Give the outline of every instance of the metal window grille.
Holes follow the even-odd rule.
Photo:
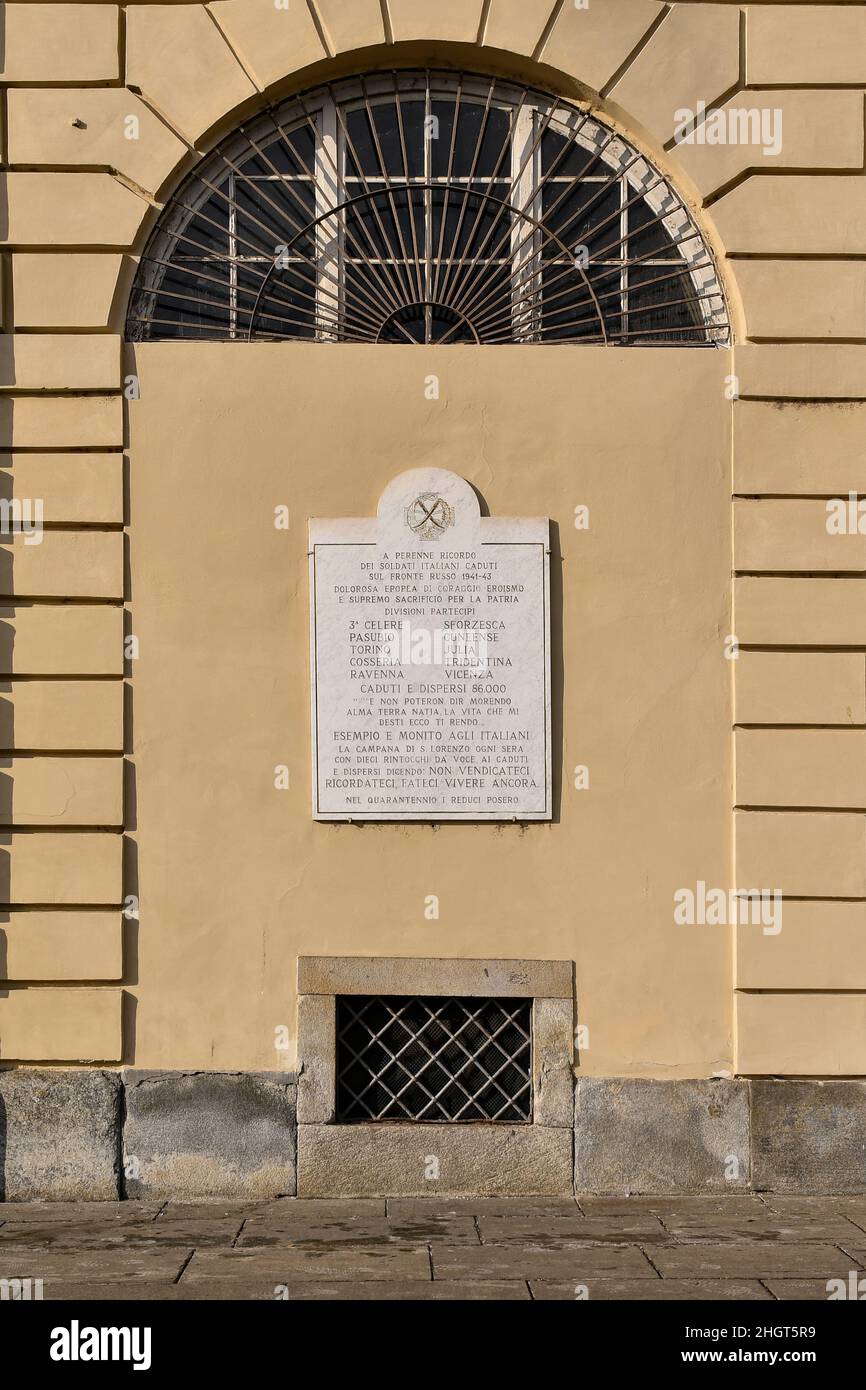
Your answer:
[[[532,1116],[531,1048],[531,999],[347,996],[336,999],[336,1078],[337,1120],[344,1123],[377,1121],[530,1123]]]
[[[616,131],[579,106],[501,79],[426,70],[373,74],[301,94],[249,121],[219,145],[168,200],[141,259],[128,310],[127,335],[132,340],[177,338],[289,340],[370,343],[582,343],[716,345],[728,342],[728,318],[713,256],[680,198],[651,162]]]

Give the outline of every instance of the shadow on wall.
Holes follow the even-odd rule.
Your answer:
[[[550,621],[552,785],[551,791],[552,797],[553,823],[560,823],[563,780],[563,716],[564,694],[563,629],[563,590],[562,569],[563,565],[559,524],[551,519],[550,526]]]
[[[12,652],[14,641],[14,627],[8,620],[9,613],[0,611],[0,709],[0,751],[5,752],[14,748],[14,721],[11,694]],[[0,984],[5,983],[7,972],[7,934],[2,924],[9,921],[8,903],[11,895],[10,852],[11,836],[5,826],[0,834],[0,873]],[[5,1200],[7,1135],[6,1107],[0,1094],[0,1200]],[[12,448],[12,401],[5,400],[0,403],[0,452],[4,453]],[[8,242],[8,194],[6,174],[0,176],[0,242]],[[0,550],[0,577],[3,583],[0,593],[11,593],[12,554],[5,548]],[[0,71],[6,71],[5,6],[0,8]],[[11,809],[11,778],[3,775],[0,779],[0,796],[4,810]],[[12,489],[11,471],[0,474],[0,497],[11,497]],[[8,990],[0,988],[0,1000],[8,996]],[[0,1067],[2,1067],[2,1032],[0,1032]],[[11,364],[11,385],[14,380],[14,360]],[[0,824],[9,819],[4,815]]]
[[[121,919],[122,941],[122,984],[136,986],[139,982],[139,961],[138,946],[140,925],[138,911],[128,917],[125,911],[131,897],[140,904],[139,856],[137,835],[137,785],[136,768],[132,758],[134,747],[134,692],[131,680],[134,668],[128,639],[134,634],[132,584],[129,534],[131,501],[129,414],[127,402],[124,398],[123,447],[123,469],[124,525],[127,529],[124,551],[124,620],[123,775],[123,846],[121,891],[124,909]],[[137,999],[125,989],[122,994],[121,1039],[121,1061],[128,1066],[135,1065]],[[138,375],[134,348],[124,342],[123,346],[124,378]]]
[[[0,240],[4,243],[8,241],[9,224],[8,219],[8,199],[7,176],[3,172],[0,176]],[[6,72],[6,40],[5,31],[6,5],[1,5],[0,10],[0,72]],[[12,435],[2,432],[0,436],[3,449],[10,447]]]
[[[8,905],[11,898],[10,824],[12,809],[12,778],[0,771],[0,879],[0,1008],[10,992],[4,987],[8,970],[8,939],[4,924],[9,922],[10,915]],[[9,620],[10,609],[0,610],[0,756],[0,767],[9,761],[7,755],[14,747],[14,719],[11,678],[13,666],[14,626]],[[5,1200],[7,1136],[6,1110],[2,1095],[0,1095],[0,1200]],[[11,552],[7,546],[0,546],[0,594],[11,593],[12,563]],[[2,1027],[0,1023],[0,1069],[3,1065]],[[7,477],[11,488],[11,476],[3,472],[4,493]],[[9,434],[3,434],[4,441],[9,441]]]
[[[552,823],[560,823],[563,780],[563,724],[564,690],[563,629],[563,564],[559,523],[551,519],[549,523],[550,537],[549,573],[550,577],[550,682],[551,724],[550,728],[551,746],[551,793]],[[482,516],[488,517],[491,512],[484,496],[474,484],[469,483],[477,498]]]

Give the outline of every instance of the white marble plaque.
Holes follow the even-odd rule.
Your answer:
[[[313,810],[316,819],[402,821],[543,820],[551,818],[550,658],[549,647],[549,522],[542,518],[482,518],[475,491],[458,475],[439,469],[417,469],[400,474],[384,490],[375,519],[310,520]]]

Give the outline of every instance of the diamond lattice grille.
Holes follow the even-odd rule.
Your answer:
[[[337,1118],[339,1122],[384,1121],[528,1123],[532,1116],[531,1053],[531,1000],[466,998],[353,996],[337,998]]]

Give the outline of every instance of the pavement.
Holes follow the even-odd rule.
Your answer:
[[[575,1300],[828,1300],[828,1280],[839,1280],[847,1290],[866,1279],[866,1196],[778,1196],[766,1194],[721,1196],[423,1199],[280,1199],[265,1201],[66,1203],[0,1203],[0,1280],[30,1280],[30,1297],[37,1297],[37,1279],[44,1300]],[[11,1292],[0,1282],[0,1299]]]

